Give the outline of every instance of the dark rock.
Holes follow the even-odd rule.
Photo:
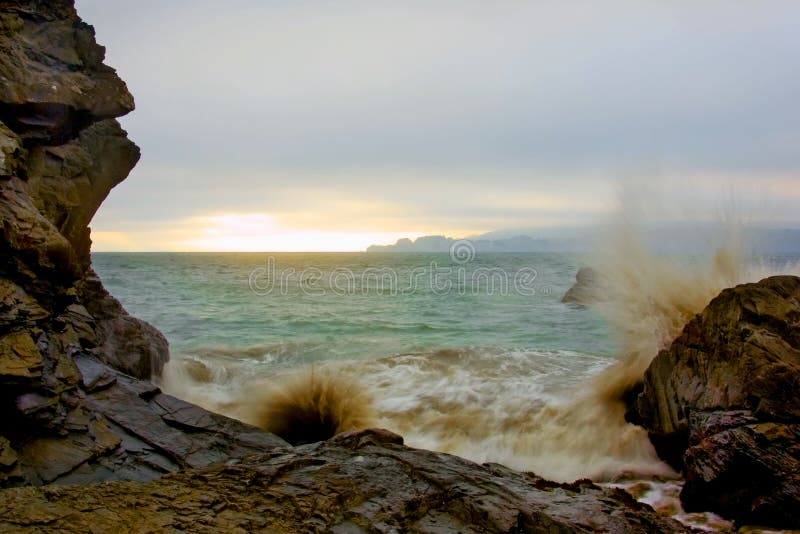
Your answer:
[[[106,291],[96,274],[90,270],[78,285],[80,293],[87,305],[96,323],[96,331],[98,338],[97,347],[92,351],[102,360],[130,375],[146,379],[160,375],[164,365],[169,359],[169,351],[167,339],[154,327],[148,323],[129,315],[119,302]]]
[[[59,433],[41,433],[44,424],[37,425],[40,431],[17,440],[15,453],[19,458],[14,480],[7,480],[5,485],[34,484],[61,484],[107,480],[149,480],[180,469],[205,466],[213,463],[289,445],[275,436],[161,393],[158,387],[123,374],[111,368],[88,353],[79,353],[74,356],[80,376],[77,394],[81,403],[65,416]],[[34,415],[64,405],[60,397],[27,393],[16,399],[21,418],[30,420]]]
[[[270,453],[174,474],[145,484],[113,483],[77,488],[24,488],[0,491],[0,531],[17,532],[34,527],[40,532],[118,531],[123,525],[135,525],[138,531],[281,532],[405,532],[472,533],[553,532],[689,532],[678,523],[657,514],[619,490],[603,489],[586,481],[573,484],[542,483],[540,478],[493,464],[481,466],[454,456],[404,447],[400,437],[386,431],[372,430],[340,435],[330,441],[294,449],[275,449]]]
[[[601,280],[598,272],[590,267],[581,267],[576,274],[576,283],[567,291],[562,299],[562,302],[574,304],[580,306],[587,306],[596,302],[602,298],[601,286]]]
[[[686,479],[681,498],[687,511],[709,510],[746,524],[762,524],[785,528],[800,528],[800,398],[797,394],[800,383],[800,277],[779,276],[725,290],[688,324],[670,348],[659,353],[646,372],[643,390],[628,413],[629,419],[647,428],[660,455],[683,469]]]
[[[164,395],[156,385],[138,379],[158,375],[168,358],[167,340],[151,325],[132,317],[105,290],[90,266],[88,223],[111,189],[126,177],[139,158],[139,150],[114,119],[133,109],[133,99],[113,69],[102,64],[104,49],[95,43],[93,29],[79,20],[70,0],[0,2],[0,221],[0,432],[0,486],[99,482],[103,480],[148,480],[169,472],[272,449],[287,443],[271,435]]]

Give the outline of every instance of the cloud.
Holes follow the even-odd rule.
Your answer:
[[[654,1],[420,2],[282,2],[241,0],[224,5],[206,0],[190,2],[78,0],[78,12],[97,27],[99,41],[108,47],[108,63],[116,67],[136,97],[137,110],[122,121],[144,154],[139,166],[102,207],[93,226],[112,232],[121,221],[144,217],[174,221],[221,212],[275,214],[302,224],[340,225],[352,214],[353,223],[395,225],[391,230],[446,229],[475,230],[545,221],[587,223],[613,196],[614,177],[636,168],[651,167],[667,175],[713,177],[723,187],[709,196],[724,197],[727,180],[766,181],[778,175],[785,184],[800,172],[800,115],[800,70],[795,67],[800,35],[796,30],[800,4],[787,0],[733,3],[716,0],[689,5]],[[354,213],[346,198],[360,204]]]

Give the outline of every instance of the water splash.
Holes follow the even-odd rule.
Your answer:
[[[334,414],[340,421],[355,420],[353,424],[326,423],[323,435],[344,427],[370,424],[372,405],[376,424],[401,433],[410,445],[454,453],[480,462],[491,461],[534,472],[549,479],[568,481],[586,477],[603,482],[633,476],[676,476],[667,465],[659,461],[643,429],[624,422],[625,397],[636,387],[653,357],[679,334],[684,325],[724,288],[779,272],[798,272],[796,265],[774,267],[748,258],[741,217],[731,209],[700,252],[678,257],[654,252],[646,230],[646,199],[626,190],[590,263],[600,274],[595,312],[602,314],[616,338],[616,359],[612,364],[601,355],[555,351],[498,349],[457,349],[317,364],[317,372],[325,371],[333,379],[287,378],[286,368],[303,362],[291,350],[285,359],[276,350],[235,353],[202,352],[192,359],[175,360],[168,365],[164,379],[165,390],[211,409],[283,433],[309,425],[305,422],[283,423]],[[672,232],[671,241],[696,241],[697,233],[686,224]],[[547,306],[563,306],[554,301]]]

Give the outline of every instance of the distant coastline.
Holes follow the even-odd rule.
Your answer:
[[[394,245],[373,245],[367,248],[367,252],[448,252],[460,243],[469,243],[473,248],[475,252],[488,253],[513,252],[571,252],[587,250],[592,242],[586,238],[562,239],[539,238],[523,235],[497,239],[488,239],[481,237],[470,239],[457,239],[439,235],[418,237],[415,241],[408,238],[399,239]]]
[[[522,234],[506,236],[497,231],[465,239],[458,239],[441,235],[433,235],[423,236],[416,239],[402,238],[390,245],[372,245],[367,248],[365,252],[448,252],[461,243],[468,243],[476,253],[529,252],[584,252],[592,250],[595,246],[601,233],[598,229],[588,229],[584,232],[565,236],[538,237]],[[713,250],[720,237],[726,230],[711,226],[703,226],[687,231],[686,227],[677,226],[673,228],[652,228],[644,231],[644,239],[654,251],[661,253],[686,253],[695,254]],[[745,228],[741,231],[747,250],[753,254],[784,255],[800,255],[800,229]]]

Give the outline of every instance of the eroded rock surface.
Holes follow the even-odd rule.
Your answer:
[[[148,378],[159,373],[169,355],[166,339],[150,325],[130,316],[102,287],[90,267],[89,222],[111,189],[126,177],[139,158],[139,150],[114,118],[133,110],[133,98],[113,69],[103,64],[104,49],[95,42],[93,28],[78,19],[71,0],[0,2],[0,265],[0,486],[68,481],[113,478],[150,478],[198,462],[208,463],[236,451],[238,446],[216,446],[209,437],[187,441],[185,450],[159,450],[145,434],[160,427],[169,437],[181,434],[165,411],[166,396],[153,393],[146,399],[128,385],[133,379],[108,368],[92,379],[85,378],[86,363],[96,357],[135,377]],[[139,420],[126,425],[114,419],[113,412],[128,409],[154,424],[147,430]],[[212,453],[202,461],[195,450],[211,446]],[[220,439],[228,434],[216,427],[206,432]],[[216,424],[232,430],[229,423],[215,419]],[[107,396],[115,397],[115,406],[102,400]]]
[[[590,483],[556,484],[491,463],[483,466],[449,455],[404,447],[401,438],[383,429],[344,434],[323,443],[291,449],[283,449],[201,469],[188,470],[147,483],[111,483],[79,488],[22,488],[0,492],[0,529],[4,532],[225,532],[447,533],[598,532],[631,533],[688,532],[682,525],[659,515],[620,490],[602,489]]]
[[[686,481],[681,497],[686,510],[710,510],[743,523],[800,528],[800,359],[800,277],[779,276],[725,290],[688,324],[669,349],[658,354],[645,374],[644,389],[629,413],[629,418],[647,428],[660,455],[683,469]]]

